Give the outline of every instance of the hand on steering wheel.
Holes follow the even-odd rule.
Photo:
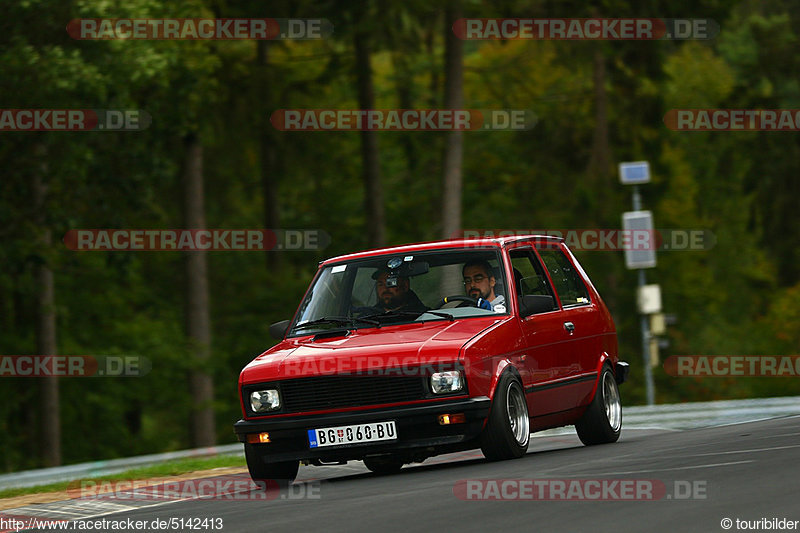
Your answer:
[[[488,310],[492,310],[491,304],[487,301],[481,298],[474,298],[469,296],[463,295],[455,295],[451,296],[448,296],[442,299],[436,309],[441,309],[445,304],[456,301],[461,301],[466,302],[476,307]]]

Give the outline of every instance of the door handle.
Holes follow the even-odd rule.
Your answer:
[[[569,332],[570,336],[574,333],[575,327],[573,323],[568,321],[569,322],[564,322],[564,326],[565,330]]]

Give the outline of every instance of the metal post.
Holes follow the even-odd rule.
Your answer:
[[[640,314],[640,321],[642,340],[642,359],[644,366],[647,405],[654,405],[654,387],[650,357],[650,334],[647,314]],[[633,185],[633,211],[641,211],[641,194],[640,196],[638,185]],[[638,285],[640,289],[646,284],[646,277],[644,269],[638,268]]]
[[[654,386],[651,366],[650,353],[650,334],[647,314],[640,314],[640,321],[642,340],[642,360],[644,365],[647,405],[654,405]],[[644,269],[639,269],[639,278],[638,285],[641,289],[646,283],[646,281]]]

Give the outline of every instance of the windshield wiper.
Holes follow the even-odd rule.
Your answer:
[[[445,312],[439,311],[430,310],[425,312],[439,317],[445,318],[451,321],[454,321],[454,315]]]
[[[360,322],[380,327],[381,323],[376,320],[370,320],[369,318],[351,317],[345,317],[332,316],[328,317],[323,317],[296,325],[293,329],[298,330],[324,324],[330,324],[340,326],[352,324],[356,322]]]
[[[396,311],[390,310],[382,313],[378,313],[364,316],[362,319],[378,319],[384,317],[388,318],[407,317],[412,317],[417,318],[426,313],[441,317],[453,321],[455,317],[451,314],[443,312],[431,310],[421,311]]]
[[[390,310],[379,313],[365,315],[359,319],[374,319],[385,318],[408,317],[417,317],[427,311],[401,311]]]

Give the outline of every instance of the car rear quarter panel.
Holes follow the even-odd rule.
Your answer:
[[[587,314],[586,324],[593,333],[585,339],[583,345],[581,366],[596,371],[598,377],[591,388],[579,401],[580,405],[588,405],[593,398],[598,384],[600,375],[604,364],[608,363],[613,371],[618,360],[618,341],[614,322],[610,312],[590,278],[569,248],[562,244],[562,248],[580,275],[590,294],[592,305],[584,309]]]
[[[614,321],[608,308],[602,299],[598,291],[583,268],[569,249],[564,245],[563,248],[587,287],[593,304],[593,318],[591,322],[592,331],[596,332],[596,337],[590,348],[593,359],[586,363],[595,366],[602,364],[608,358],[613,370],[618,358],[618,343]]]

